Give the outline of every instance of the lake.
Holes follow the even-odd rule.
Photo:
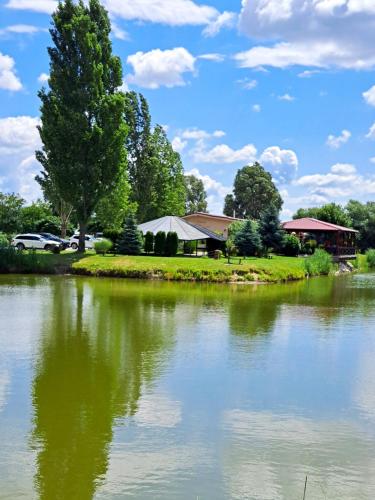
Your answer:
[[[375,499],[375,274],[330,278],[321,278],[282,285],[223,285],[133,281],[74,277],[0,276],[0,499],[34,498],[48,499],[221,499],[302,500],[306,475],[307,481],[306,500],[329,499],[350,500]]]

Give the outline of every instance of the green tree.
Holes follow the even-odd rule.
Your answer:
[[[294,214],[293,219],[303,218],[305,217],[314,218],[319,220],[346,227],[350,227],[351,221],[346,211],[342,206],[335,203],[324,204],[322,207],[316,207],[305,209],[301,208]]]
[[[157,255],[163,255],[165,254],[166,242],[166,235],[164,231],[159,231],[155,236],[154,253]]]
[[[227,194],[225,198],[224,204],[224,208],[223,213],[228,216],[231,217],[236,217],[236,206],[234,196],[233,194]]]
[[[144,249],[147,254],[152,253],[154,250],[154,234],[150,231],[148,231],[145,236],[144,243]]]
[[[127,213],[135,211],[137,205],[129,203],[130,187],[125,169],[123,169],[116,186],[111,192],[99,201],[95,211],[95,221],[102,231],[120,231],[123,227],[125,218]]]
[[[41,200],[37,200],[29,205],[22,207],[21,211],[22,229],[23,232],[36,232],[40,230],[41,223],[52,218],[53,216],[51,205]]]
[[[264,249],[268,253],[269,249],[272,248],[276,250],[280,248],[282,244],[284,233],[281,227],[279,216],[279,210],[275,206],[271,205],[269,208],[264,211],[260,220],[259,227],[259,231]]]
[[[126,255],[139,255],[142,250],[142,238],[137,226],[135,218],[133,214],[129,214],[126,219],[125,222],[124,232],[122,237],[118,244],[118,253]]]
[[[283,251],[286,256],[297,256],[301,250],[301,244],[299,238],[292,234],[287,234],[284,236],[283,243]]]
[[[110,38],[110,24],[107,12],[100,4],[98,0],[90,0],[87,6],[83,2],[75,3],[71,0],[60,2],[53,16],[53,26],[50,32],[54,46],[49,48],[50,64],[49,90],[43,89],[38,93],[41,100],[41,124],[39,130],[44,149],[37,152],[36,156],[61,199],[72,206],[75,211],[80,227],[79,251],[84,251],[87,224],[99,201],[114,189],[125,161],[125,149],[126,127],[123,116],[125,100],[124,95],[118,90],[122,83],[122,71],[120,59],[112,55],[112,48]]]
[[[251,256],[257,255],[261,249],[262,245],[261,239],[256,225],[253,221],[246,220],[241,229],[236,233],[234,241],[236,247],[240,253],[242,255],[246,257]]]
[[[58,190],[56,185],[52,181],[47,172],[41,172],[41,175],[36,175],[36,181],[40,184],[45,198],[52,206],[55,213],[59,216],[60,220],[60,232],[62,238],[66,238],[70,219],[72,215],[73,209],[72,205],[64,201],[61,197]]]
[[[314,207],[310,208],[299,208],[295,214],[293,215],[293,219],[307,218],[311,218],[318,219],[319,217],[319,207]]]
[[[227,197],[224,209],[226,215],[232,216],[234,211],[237,218],[249,218],[255,220],[260,220],[264,208],[272,204],[279,210],[281,209],[283,202],[281,197],[275,185],[272,180],[272,176],[257,162],[253,165],[244,167],[237,172],[234,183],[233,198]]]
[[[185,210],[185,214],[190,214],[198,212],[207,212],[207,194],[204,187],[203,181],[195,176],[191,174],[189,175],[185,175],[186,201]]]
[[[22,208],[25,201],[18,195],[14,193],[10,194],[5,194],[0,192],[0,231],[7,234],[11,234],[16,233],[22,231]]]
[[[178,251],[178,242],[179,244],[178,236],[176,232],[168,232],[166,238],[165,250],[165,254],[168,256],[176,256],[176,255]]]
[[[351,221],[351,227],[359,231],[358,245],[361,250],[364,251],[370,248],[375,248],[375,202],[362,203],[355,200],[350,200],[345,207],[346,212]]]

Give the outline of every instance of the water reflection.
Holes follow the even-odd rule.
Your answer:
[[[34,426],[33,437],[38,450],[36,483],[40,498],[90,499],[107,471],[109,447],[111,443],[115,419],[135,414],[144,384],[150,383],[160,372],[163,363],[174,342],[174,318],[170,315],[163,315],[163,303],[159,304],[157,313],[139,298],[108,293],[102,295],[100,287],[91,287],[89,283],[77,279],[74,286],[66,286],[65,281],[54,281],[52,289],[50,310],[46,311],[35,377],[33,383]],[[169,301],[168,309],[174,306]]]

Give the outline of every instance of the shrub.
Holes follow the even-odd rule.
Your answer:
[[[96,253],[99,254],[105,255],[113,246],[113,244],[111,240],[104,238],[94,243],[94,248]]]
[[[284,238],[283,243],[283,251],[284,255],[289,256],[297,256],[301,250],[301,246],[300,241],[296,236],[291,234],[287,234]]]
[[[184,244],[184,253],[187,254],[195,254],[196,252],[197,245],[197,241],[186,241]]]
[[[165,248],[165,255],[170,256],[176,256],[178,249],[178,242],[179,242],[177,233],[175,232],[168,232],[167,234]]]
[[[304,243],[301,250],[303,254],[304,253],[309,255],[313,255],[317,247],[317,241],[313,239],[310,239]]]
[[[145,236],[144,247],[144,251],[148,254],[154,251],[154,234],[150,231],[148,231]]]
[[[375,249],[369,249],[366,253],[366,260],[369,268],[374,268],[375,266]]]
[[[103,231],[103,238],[105,238],[112,241],[114,250],[116,251],[118,246],[118,244],[122,237],[122,231],[117,231],[114,229],[109,229],[105,231]]]
[[[125,221],[124,233],[118,244],[118,253],[126,255],[140,255],[142,248],[142,236],[137,226],[134,216],[130,214]]]
[[[332,256],[324,250],[317,249],[314,254],[309,257],[305,259],[304,263],[307,274],[311,276],[318,275],[327,275],[331,272],[332,268]]]
[[[0,247],[5,247],[9,246],[9,241],[5,233],[0,232]]]
[[[156,255],[163,255],[165,254],[166,242],[166,236],[165,232],[161,231],[160,231],[156,234],[155,238],[154,251]]]

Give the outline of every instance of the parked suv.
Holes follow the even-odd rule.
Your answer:
[[[61,249],[61,244],[58,242],[44,237],[38,234],[29,234],[21,234],[14,237],[11,244],[19,250],[30,249],[40,249],[44,250],[57,251]]]
[[[85,249],[94,249],[94,244],[101,238],[95,238],[94,236],[90,235],[86,235],[85,240]],[[74,234],[70,239],[70,244],[71,248],[75,250],[78,249],[79,238],[79,234]]]
[[[70,246],[70,243],[68,239],[64,239],[54,235],[50,233],[46,233],[42,232],[40,233],[39,233],[43,238],[55,241],[59,243],[64,250]]]

